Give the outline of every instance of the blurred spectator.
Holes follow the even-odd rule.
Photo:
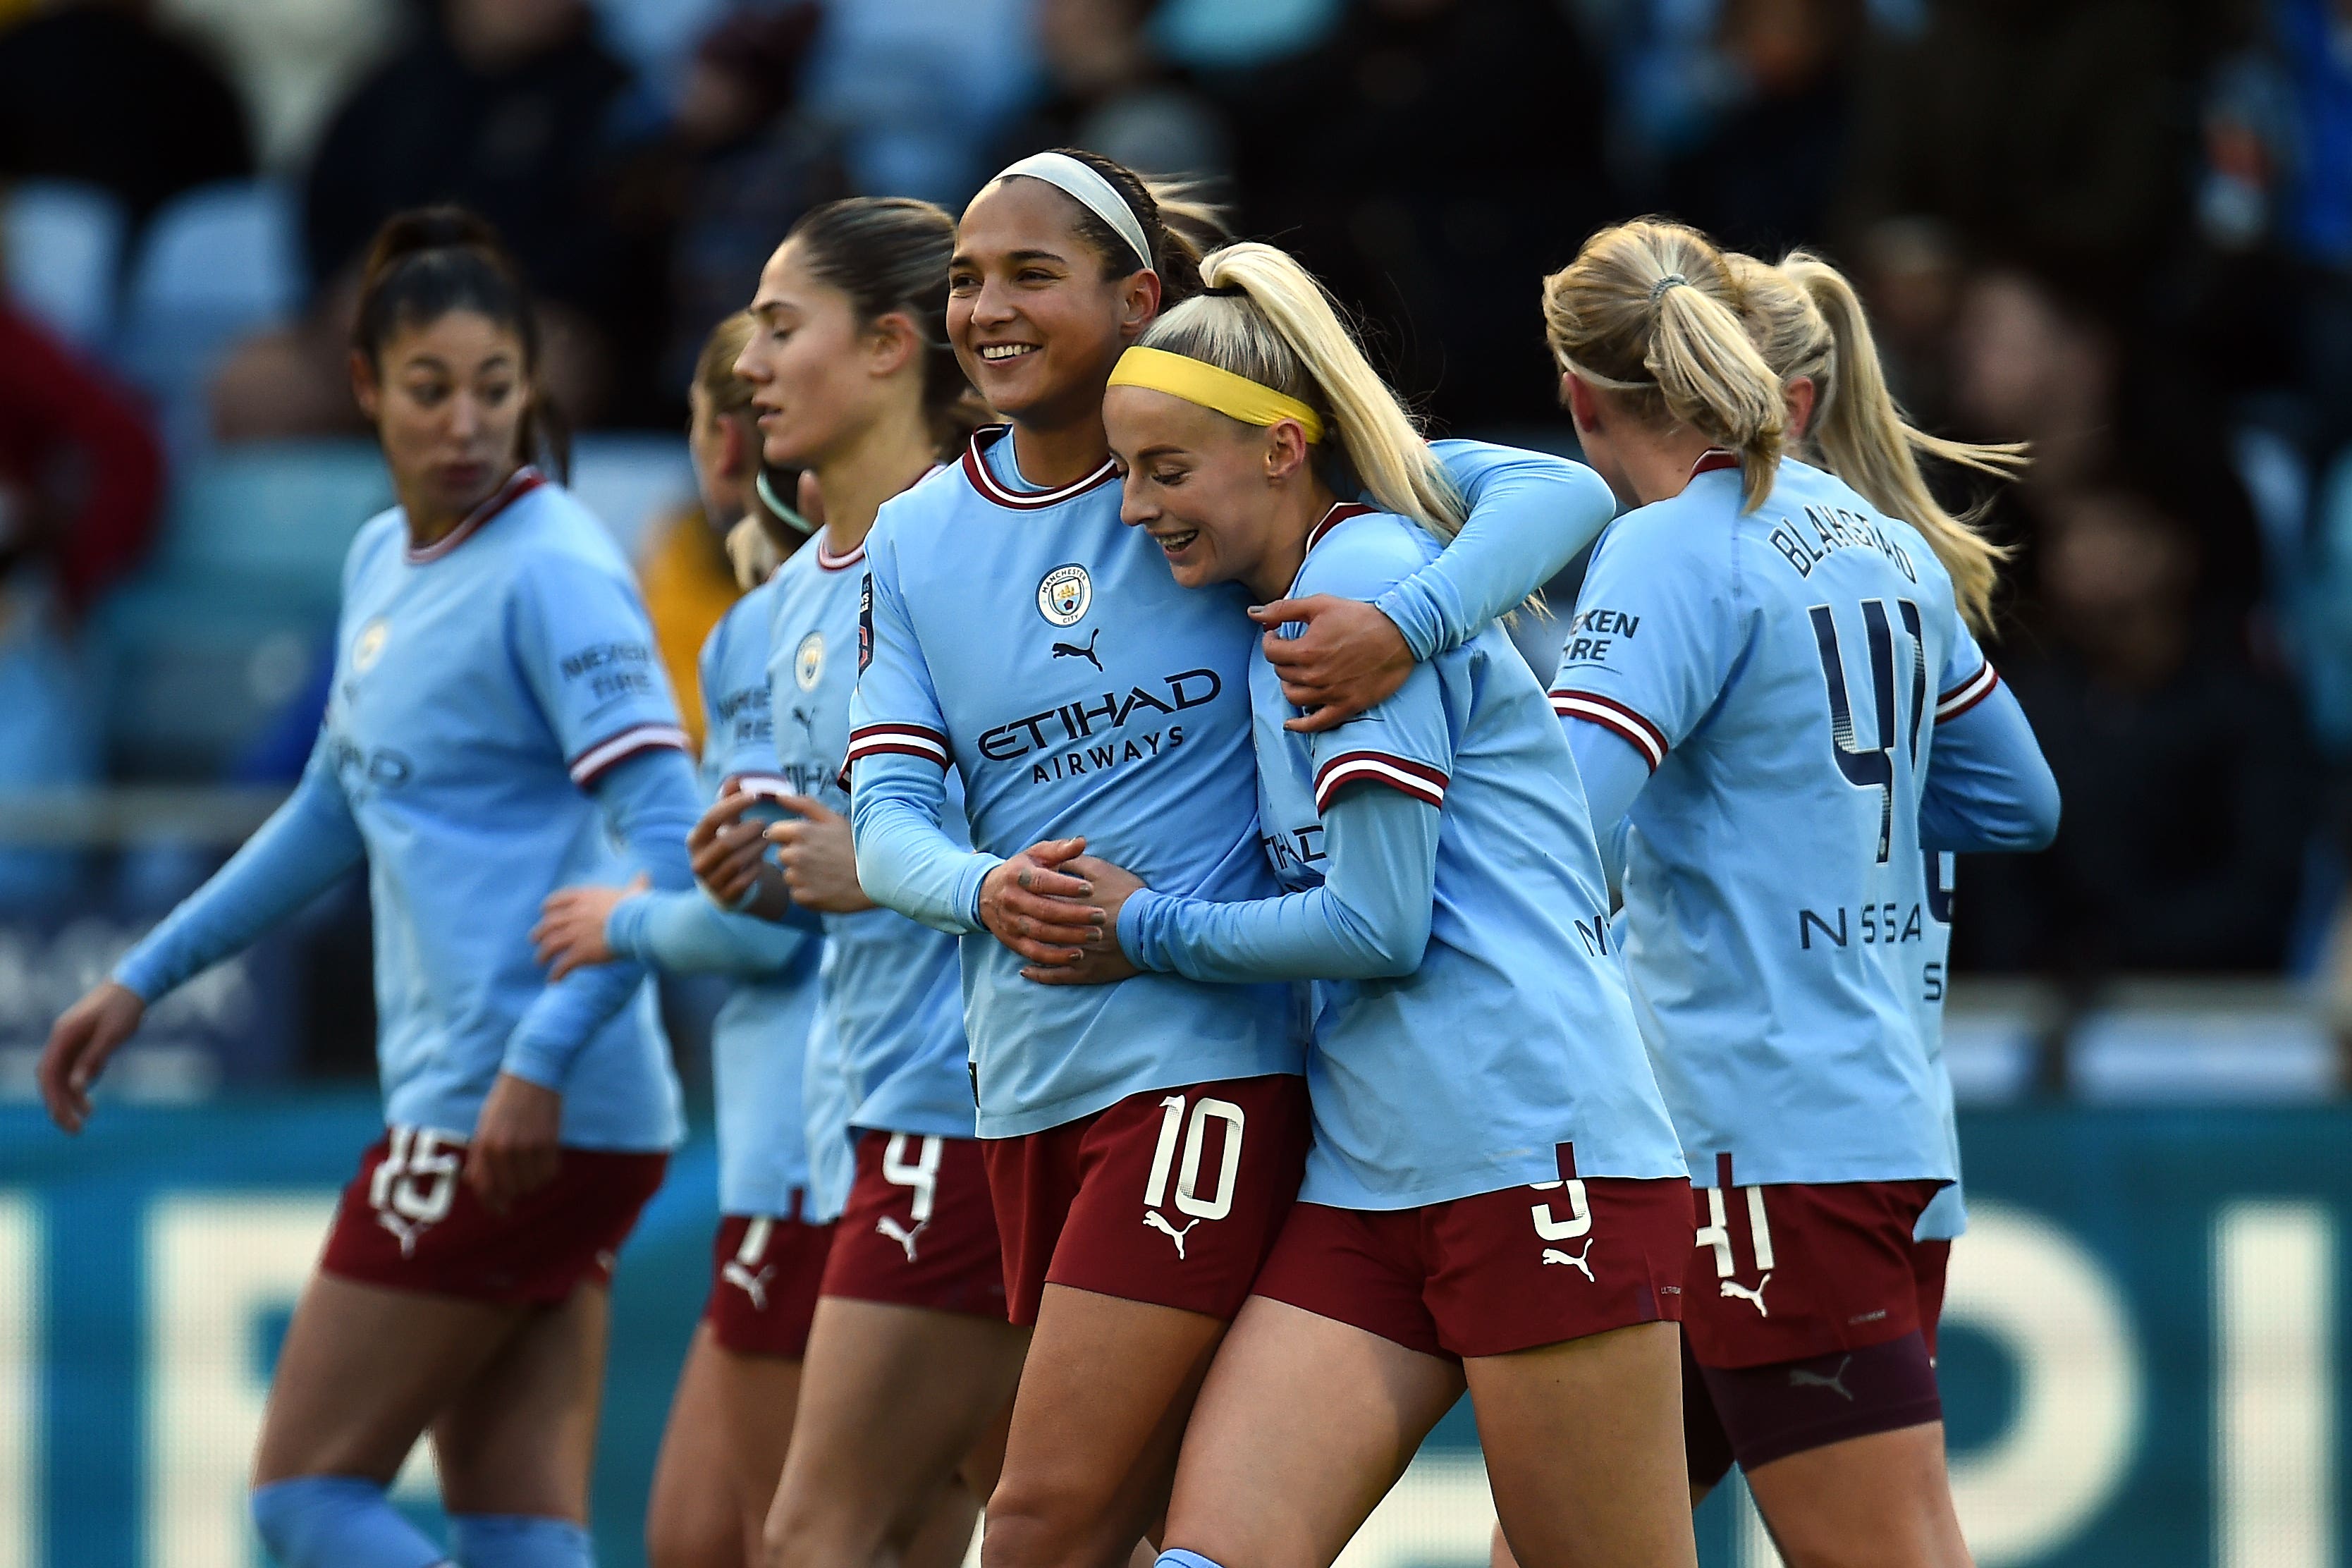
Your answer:
[[[2070,297],[2045,279],[2017,268],[1997,268],[1970,278],[1960,289],[1949,361],[1951,414],[1962,426],[1992,438],[2032,442],[2033,464],[2025,476],[2026,486],[2043,494],[2071,489],[2107,462],[2116,426],[2120,351],[2116,330],[2084,301]]]
[[[64,611],[77,616],[107,586],[134,566],[153,536],[163,478],[159,444],[129,395],[0,300],[0,579],[37,566],[52,583]]]
[[[1245,232],[1270,236],[1297,251],[1339,296],[1391,327],[1373,342],[1409,395],[1429,398],[1439,416],[1460,426],[1557,420],[1556,374],[1543,352],[1537,303],[1540,273],[1563,263],[1612,207],[1601,166],[1605,87],[1591,51],[1555,0],[1360,0],[1341,26],[1314,51],[1228,82]]]
[[[356,80],[393,46],[414,6],[409,0],[154,0],[162,21],[213,47],[234,79],[252,121],[260,162],[271,170],[296,171],[307,160],[328,117]]]
[[[1960,889],[1969,911],[1958,935],[1975,967],[2086,976],[2130,971],[2277,971],[2284,961],[2316,807],[2317,774],[2292,689],[2248,658],[2240,618],[2200,593],[2200,531],[2168,479],[2096,482],[2053,500],[2036,574],[2055,640],[2047,653],[2004,657],[2001,668],[2032,721],[2065,800],[2064,818],[2053,847],[2034,857],[1970,858]]]
[[[161,480],[159,447],[125,396],[37,327],[0,302],[0,795],[95,784],[100,775],[96,714],[70,635],[70,616],[133,564],[152,536]],[[16,847],[0,838],[0,911],[20,910],[69,893],[80,862],[64,852]]]
[[[2105,271],[2123,287],[2144,277],[2179,215],[2186,146],[2175,74],[2190,5],[2148,5],[2133,0],[1930,0],[1927,26],[1914,38],[1886,41],[1860,61],[1852,162],[1843,204],[1844,249],[1867,257],[1874,229],[1891,220],[1933,218],[1976,255],[2025,255]]]
[[[248,344],[226,369],[215,396],[216,420],[225,439],[355,430],[344,369],[352,273],[378,224],[394,211],[433,201],[457,201],[488,216],[521,263],[541,303],[548,385],[568,416],[585,422],[606,413],[613,390],[647,388],[661,321],[646,302],[661,297],[660,237],[627,231],[618,220],[614,185],[621,157],[607,130],[617,101],[631,84],[628,71],[598,44],[580,0],[441,0],[432,25],[366,79],[338,111],[311,167],[306,195],[305,241],[316,298],[305,323]]]
[[[994,170],[980,166],[1000,127],[1036,92],[1032,0],[824,0],[825,16],[809,78],[810,106],[842,129],[853,184],[865,193],[910,195],[957,206]]]
[[[1864,0],[1724,0],[1714,39],[1722,61],[1720,99],[1706,138],[1670,162],[1664,177],[1665,207],[1738,248],[1775,256],[1823,230],[1843,153],[1853,90],[1850,66],[1863,37]]]
[[[1059,146],[1087,147],[1147,174],[1220,177],[1229,171],[1232,151],[1223,117],[1184,72],[1160,57],[1148,26],[1160,8],[1159,0],[1038,0],[1035,26],[1047,81],[1045,96],[1011,127],[989,162],[997,167],[1035,152]]]
[[[115,193],[138,222],[176,193],[215,180],[248,175],[254,171],[254,153],[243,107],[221,71],[202,52],[155,26],[147,0],[68,0],[32,14],[0,33],[0,179],[37,177],[85,181]]]
[[[771,9],[745,6],[728,15],[700,41],[687,69],[672,119],[671,138],[660,153],[676,168],[674,177],[656,182],[677,205],[665,217],[677,231],[671,266],[671,315],[657,376],[662,388],[682,386],[692,377],[697,354],[711,326],[749,303],[763,264],[796,219],[810,207],[850,193],[835,132],[801,109],[803,80],[821,13],[814,4],[792,3]]]

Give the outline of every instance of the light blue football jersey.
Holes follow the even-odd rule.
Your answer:
[[[585,788],[605,769],[644,749],[687,744],[628,566],[604,529],[566,492],[525,468],[502,498],[427,551],[410,550],[403,514],[388,510],[362,528],[347,556],[331,690],[321,739],[368,849],[380,1064],[388,1121],[469,1136],[518,1021],[546,984],[529,936],[546,895],[571,884],[622,884],[633,874]],[[681,1135],[680,1095],[649,984],[580,1047],[563,1079],[562,1142],[585,1149],[653,1150],[671,1147]]]
[[[955,832],[947,771],[961,775],[971,844],[1001,858],[1044,839],[1084,834],[1091,849],[1170,892],[1225,900],[1263,897],[1276,890],[1257,841],[1246,673],[1255,636],[1241,589],[1181,590],[1148,535],[1119,521],[1120,494],[1111,465],[1058,490],[1034,491],[1010,468],[1011,442],[1002,429],[981,433],[961,462],[886,504],[867,542],[871,589],[849,746],[861,855],[878,810],[908,813]],[[1287,986],[1211,986],[1167,974],[1143,974],[1104,987],[1045,987],[1020,978],[1024,961],[974,924],[971,894],[985,863],[973,858],[971,891],[959,894],[965,1020],[973,1051],[981,1136],[1016,1136],[1072,1121],[1145,1089],[1302,1070],[1303,1047]]]
[[[1434,904],[1419,969],[1400,978],[1316,982],[1307,1078],[1315,1130],[1301,1199],[1344,1208],[1393,1210],[1569,1177],[1681,1177],[1685,1164],[1640,1036],[1608,929],[1608,898],[1576,769],[1542,689],[1500,625],[1416,668],[1397,695],[1345,725],[1309,736],[1282,727],[1300,711],[1284,699],[1274,666],[1258,656],[1249,673],[1265,847],[1284,889],[1301,894],[1326,882],[1325,824],[1360,784],[1391,788],[1439,812],[1433,864],[1397,868],[1412,884],[1399,895]],[[1327,594],[1370,602],[1438,554],[1438,541],[1407,519],[1348,504],[1318,524],[1290,597]],[[1222,946],[1248,921],[1281,919],[1281,908],[1153,900],[1139,923],[1192,927],[1190,940]],[[1187,938],[1161,929],[1144,939],[1160,952]]]
[[[820,984],[850,1129],[971,1138],[975,1130],[956,939],[888,910],[824,916],[826,941]],[[866,562],[864,547],[835,556],[822,533],[779,568],[769,638],[776,757],[791,788],[846,815],[851,804],[840,778],[847,751]],[[951,801],[942,821],[963,842],[961,801]]]
[[[1937,716],[1958,714],[1992,688],[1993,674],[1958,615],[1949,580],[1923,538],[1830,475],[1790,458],[1762,508],[1743,515],[1739,473],[1727,456],[1710,455],[1679,496],[1626,513],[1603,534],[1569,630],[1552,700],[1565,721],[1601,723],[1642,752],[1655,773],[1630,812],[1621,927],[1633,997],[1696,1183],[1716,1184],[1718,1156],[1731,1156],[1733,1184],[1950,1178],[1957,1173],[1936,1065],[1919,1019],[1926,963],[1940,960],[1916,819]]]
[[[821,943],[805,942],[786,969],[768,976],[737,978],[712,1022],[711,1052],[722,1213],[782,1216],[795,1213],[812,1223],[833,1217],[810,1202],[809,1154],[803,1102],[806,1047],[816,1007]],[[699,774],[712,799],[731,778],[777,776],[770,699],[770,630],[779,585],[773,576],[732,605],[707,638],[698,667],[708,723]]]
[[[1949,956],[1957,856],[1949,852],[1927,851],[1924,862],[1930,926],[1918,954],[1921,984],[1915,994],[1921,1033],[1927,1050],[1937,1092],[1937,1106],[1954,1175],[1951,1184],[1940,1189],[1915,1226],[1915,1240],[1954,1240],[1966,1232],[1968,1223],[1954,1091],[1944,1047],[1944,1005],[1949,984]]]

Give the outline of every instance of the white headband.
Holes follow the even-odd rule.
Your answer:
[[[1152,268],[1151,249],[1139,219],[1114,185],[1096,170],[1066,153],[1047,152],[1028,156],[1006,167],[994,178],[1001,180],[1017,175],[1035,178],[1056,187],[1086,207],[1119,234],[1132,248],[1142,268]]]

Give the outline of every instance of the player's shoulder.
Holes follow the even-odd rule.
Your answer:
[[[1293,588],[1294,597],[1321,594],[1370,602],[1418,571],[1439,553],[1443,546],[1432,533],[1410,519],[1353,502],[1336,505],[1309,534],[1306,557]]]
[[[867,549],[887,548],[902,540],[920,539],[954,527],[982,504],[961,459],[938,464],[912,486],[882,504],[868,536]]]
[[[620,546],[606,525],[569,489],[551,482],[539,485],[511,503],[510,528],[498,531],[514,550],[539,557],[573,563],[583,569],[627,577],[632,575]]]
[[[387,562],[399,560],[406,549],[407,534],[404,514],[396,505],[376,514],[361,526],[347,551],[343,571],[343,582],[346,591],[368,573],[381,568]]]
[[[770,634],[773,607],[782,571],[782,567],[740,597],[722,613],[706,637],[701,656],[705,662],[716,668],[731,654],[757,647],[763,658]]]
[[[1594,575],[1654,572],[1672,574],[1668,581],[1691,584],[1706,583],[1731,571],[1742,520],[1738,489],[1712,484],[1688,487],[1676,495],[1628,510],[1608,524],[1596,546],[1591,571]]]

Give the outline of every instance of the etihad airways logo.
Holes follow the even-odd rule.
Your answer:
[[[1215,671],[1201,668],[1163,678],[1155,689],[1134,684],[1125,696],[1107,690],[1099,701],[1083,700],[1018,718],[985,731],[978,740],[978,750],[991,761],[1010,762],[1035,752],[1059,752],[1064,747],[1076,747],[1066,772],[1082,773],[1090,766],[1107,766],[1150,753],[1181,742],[1181,725],[1132,737],[1119,733],[1140,715],[1146,725],[1213,701],[1222,692],[1222,680]]]

